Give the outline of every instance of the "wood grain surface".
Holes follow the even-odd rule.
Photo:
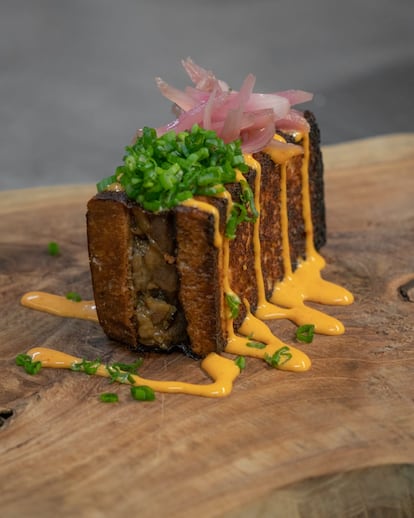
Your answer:
[[[133,355],[104,336],[98,324],[61,318],[22,308],[18,301],[24,292],[35,289],[63,294],[74,289],[86,298],[91,296],[85,233],[85,206],[95,187],[87,185],[0,192],[0,459],[1,517],[86,517],[129,516],[152,517],[250,517],[413,516],[414,502],[414,297],[410,282],[414,277],[414,134],[400,134],[343,144],[325,148],[328,245],[322,250],[328,264],[323,277],[348,287],[357,299],[351,307],[330,307],[326,311],[344,321],[347,333],[337,337],[317,336],[312,344],[303,347],[313,360],[312,370],[301,374],[271,370],[258,360],[249,359],[229,398],[211,400],[183,395],[158,395],[154,403],[133,402],[126,386],[108,386],[108,380],[65,371],[46,369],[31,377],[13,363],[16,355],[36,345],[54,347],[82,357],[117,361],[133,359]],[[167,356],[144,356],[143,376],[201,382],[205,379],[196,361],[174,354]],[[287,322],[277,322],[272,327],[278,336],[293,344],[294,326]],[[97,395],[109,389],[119,394],[119,404],[100,404]],[[62,255],[53,258],[47,254],[47,242],[59,241]]]

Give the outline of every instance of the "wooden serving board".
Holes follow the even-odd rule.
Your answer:
[[[376,138],[324,148],[329,241],[323,252],[328,264],[323,277],[350,288],[357,301],[351,306],[326,309],[346,324],[346,334],[337,337],[317,336],[312,344],[303,347],[313,361],[312,370],[300,374],[272,370],[259,360],[249,359],[229,398],[208,399],[182,395],[158,395],[155,402],[139,403],[130,399],[128,387],[108,385],[108,380],[70,372],[45,369],[33,377],[14,365],[15,355],[41,344],[91,359],[100,357],[107,361],[131,361],[134,355],[106,338],[97,324],[61,318],[22,308],[18,301],[24,292],[35,289],[63,294],[73,289],[86,298],[91,297],[85,234],[85,206],[95,189],[91,185],[0,192],[0,425],[0,516],[5,517],[94,517],[129,516],[152,517],[214,517],[287,516],[298,517],[411,516],[414,508],[414,292],[408,281],[414,279],[414,133]],[[177,354],[145,357],[142,376],[204,382],[198,363]],[[273,328],[279,337],[295,346],[293,324],[275,321]],[[98,394],[109,390],[119,393],[120,403],[110,405],[99,402]],[[48,241],[59,241],[62,255],[53,258],[46,253]]]

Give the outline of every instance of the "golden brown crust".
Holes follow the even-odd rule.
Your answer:
[[[131,232],[129,210],[126,202],[118,196],[97,196],[91,199],[88,204],[87,221],[87,231],[91,273],[94,295],[99,321],[105,332],[110,337],[133,346],[137,346],[133,299],[131,295],[132,283],[129,250],[131,239]]]
[[[175,235],[174,216],[171,211],[159,214],[147,212],[126,197],[124,193],[109,191],[95,196],[88,204],[87,222],[90,265],[95,299],[99,321],[108,336],[136,348],[142,345],[157,349],[168,350],[187,341],[185,316],[178,299],[178,274],[175,262]]]
[[[238,295],[241,300],[246,299],[248,300],[253,310],[257,307],[258,299],[257,285],[254,273],[255,269],[254,258],[254,227],[252,222],[241,222],[237,228],[235,238],[229,241],[229,255],[230,259],[229,270],[229,278],[231,289]],[[232,197],[233,202],[240,203],[241,188],[239,182],[226,186]],[[242,303],[239,308],[239,313],[237,317],[234,321],[234,329],[237,330],[241,325],[246,314],[245,306]],[[256,175],[256,171],[251,168],[245,177],[253,193]]]
[[[314,233],[314,241],[315,247],[318,251],[326,242],[326,221],[324,195],[324,178],[323,161],[320,138],[320,132],[314,114],[309,111],[305,111],[304,115],[310,125],[309,141],[310,145],[309,179],[310,187],[312,218]]]
[[[180,280],[179,297],[187,319],[187,332],[190,340],[192,352],[200,356],[204,356],[211,352],[219,352],[223,350],[226,343],[225,310],[223,302],[223,264],[222,249],[215,246],[214,241],[214,216],[208,212],[187,206],[177,206],[176,211],[177,253],[177,266]],[[209,198],[207,201],[219,208],[221,233],[224,231],[225,211],[225,200]]]
[[[261,222],[259,232],[261,251],[261,264],[264,282],[265,294],[268,299],[271,296],[275,283],[283,278],[284,272],[282,253],[281,210],[280,204],[281,202],[280,194],[281,166],[274,163],[270,156],[264,153],[259,153],[254,156],[261,163],[261,183],[260,206],[260,216]]]
[[[106,334],[135,348],[143,345],[158,350],[169,350],[176,345],[184,345],[192,355],[204,356],[213,351],[223,351],[227,340],[226,317],[228,309],[224,299],[223,276],[223,251],[214,244],[215,218],[203,209],[180,205],[170,211],[152,213],[145,211],[123,193],[109,191],[96,196],[88,203],[88,239],[92,279],[99,320]],[[260,220],[259,230],[261,254],[260,258],[266,298],[270,298],[276,283],[282,280],[285,273],[283,266],[280,197],[281,166],[274,163],[267,153],[260,152],[253,156],[261,165]],[[248,299],[253,313],[258,303],[258,289],[255,272],[254,227],[252,222],[244,222],[238,227],[235,239],[229,242],[230,251],[229,282],[231,289],[242,299]],[[286,166],[287,174],[288,224],[290,255],[293,271],[299,259],[306,257],[306,241],[302,194],[302,170],[303,154],[289,160]],[[315,247],[319,249],[325,242],[326,237],[322,158],[319,145],[319,132],[313,115],[308,112],[306,116],[311,126],[309,176]],[[220,233],[224,235],[226,220],[226,198],[205,197],[199,199],[218,208]],[[239,203],[241,191],[239,183],[226,185],[234,202]],[[236,331],[243,321],[246,311],[243,303],[233,325]],[[256,171],[251,168],[245,177],[254,193]]]
[[[305,242],[306,238],[305,227],[303,213],[302,186],[302,168],[303,154],[290,159],[286,165],[287,198],[288,218],[288,229],[290,252],[290,258],[293,272],[295,270],[299,259],[305,258],[306,254]]]

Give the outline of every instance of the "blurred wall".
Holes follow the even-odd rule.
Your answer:
[[[298,0],[290,2],[275,0],[149,0],[2,0],[0,7],[0,189],[67,183],[94,182],[112,173],[136,129],[145,125],[156,126],[171,120],[170,103],[163,98],[154,85],[154,76],[161,76],[168,82],[179,87],[187,85],[187,78],[180,64],[180,59],[189,56],[237,89],[249,71],[257,76],[255,91],[269,92],[289,88],[310,90],[316,95],[311,107],[319,119],[324,144],[387,133],[413,131],[414,51],[414,2],[410,0],[350,0],[343,2],[328,0]]]

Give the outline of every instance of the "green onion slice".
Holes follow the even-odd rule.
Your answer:
[[[296,339],[301,342],[306,343],[311,343],[313,340],[314,336],[315,326],[312,324],[306,324],[297,328],[296,333]]]
[[[132,363],[128,364],[129,363],[116,362],[111,364],[111,366],[115,368],[119,368],[119,370],[133,374],[137,374],[138,370],[142,365],[143,364],[143,360],[142,358],[138,358],[137,360]]]
[[[264,359],[271,367],[277,368],[284,364],[292,358],[292,355],[288,346],[284,346],[280,348],[272,355],[265,353]]]
[[[195,124],[190,130],[177,133],[170,131],[158,137],[155,128],[144,127],[133,144],[126,147],[122,165],[116,168],[115,173],[97,183],[97,191],[101,192],[114,182],[119,182],[124,189],[127,196],[135,201],[148,211],[156,212],[170,209],[187,199],[197,196],[216,196],[222,192],[225,184],[236,182],[236,169],[245,174],[250,170],[244,160],[240,140],[226,144],[214,131],[205,129]],[[225,235],[234,238],[237,225],[241,222],[254,220],[257,216],[253,195],[247,181],[240,181],[241,189],[240,202],[234,210]]]
[[[49,242],[47,247],[49,255],[54,256],[55,256],[59,255],[60,251],[60,248],[57,242],[52,241],[50,242]]]
[[[30,355],[24,354],[20,354],[16,357],[15,361],[16,365],[23,367],[28,374],[33,375],[37,374],[41,369],[42,365],[40,361],[33,361],[32,357]]]
[[[151,401],[155,400],[155,393],[152,388],[146,385],[141,385],[137,386],[131,386],[131,395],[133,399],[140,401]]]
[[[66,299],[71,300],[75,302],[79,302],[82,301],[82,298],[77,292],[71,291],[66,294]]]
[[[115,393],[103,393],[101,394],[100,394],[99,398],[101,402],[110,403],[118,402],[119,400],[118,395]]]
[[[243,371],[245,369],[246,365],[246,360],[244,356],[239,356],[235,358],[234,363],[239,367],[240,371]]]
[[[71,370],[77,372],[83,372],[89,375],[95,375],[100,365],[102,364],[100,359],[98,359],[90,361],[83,359],[82,358],[81,362],[74,362],[71,366]]]
[[[253,341],[247,341],[246,346],[252,348],[259,349],[264,349],[266,346],[267,345],[261,342]]]
[[[237,318],[237,317],[239,313],[239,307],[241,303],[241,301],[239,297],[234,293],[226,293],[225,295],[225,299],[230,311],[231,318],[233,319]]]
[[[99,181],[96,185],[97,190],[99,193],[104,191],[107,187],[117,181],[117,178],[115,174],[110,176],[109,176]]]

